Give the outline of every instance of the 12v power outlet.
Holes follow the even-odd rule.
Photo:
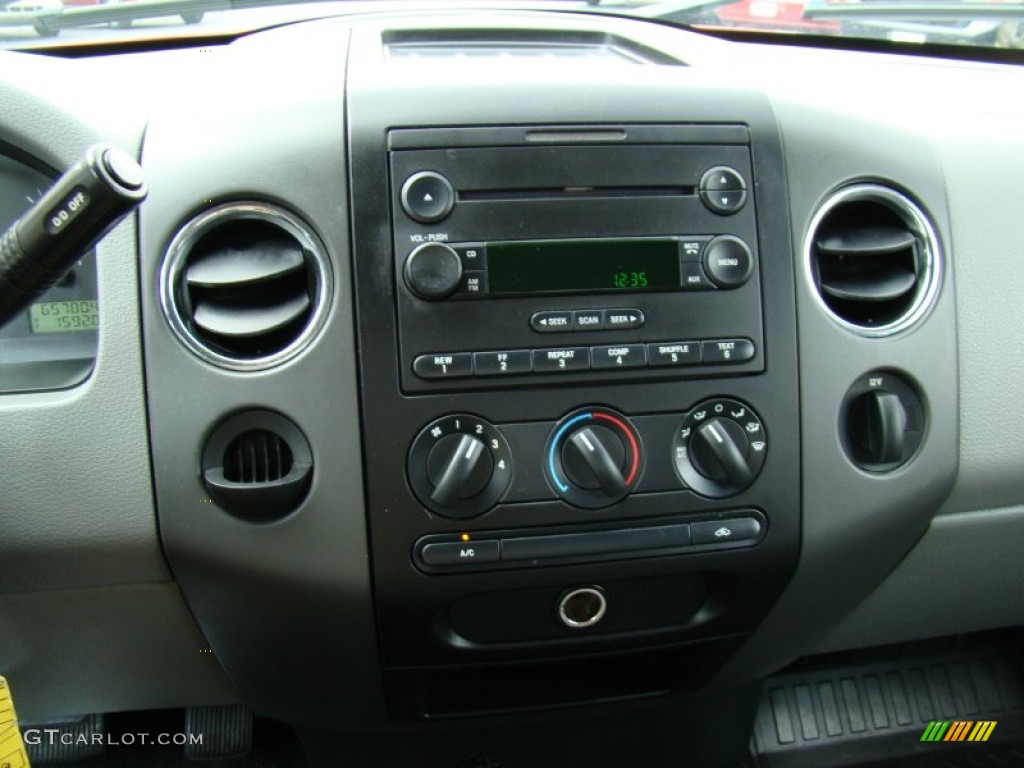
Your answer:
[[[561,596],[558,605],[558,615],[563,624],[572,629],[580,629],[592,626],[600,621],[605,614],[607,606],[605,598],[601,590],[595,587],[583,587],[568,591]]]

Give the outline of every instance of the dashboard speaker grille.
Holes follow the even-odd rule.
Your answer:
[[[833,318],[846,328],[868,336],[890,335],[910,326],[926,313],[937,294],[940,264],[938,242],[931,224],[919,207],[903,194],[879,185],[863,184],[843,189],[831,196],[817,213],[809,230],[805,248],[810,279],[820,303]]]
[[[278,364],[300,352],[324,322],[331,284],[329,266],[322,246],[308,228],[292,214],[272,206],[253,204],[226,204],[202,214],[182,228],[171,244],[161,278],[161,297],[164,311],[173,329],[187,346],[207,361],[233,369],[258,369]]]

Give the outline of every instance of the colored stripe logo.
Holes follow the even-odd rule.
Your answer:
[[[949,742],[981,742],[988,741],[998,721],[930,721],[921,736],[920,741],[925,742],[936,742],[940,741]]]

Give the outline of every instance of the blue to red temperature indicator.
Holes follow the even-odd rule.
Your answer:
[[[625,416],[606,408],[589,408],[570,413],[557,424],[548,441],[546,452],[546,469],[549,482],[557,494],[570,503],[585,508],[602,508],[615,503],[625,497],[635,486],[642,472],[643,456],[641,440],[634,425]]]

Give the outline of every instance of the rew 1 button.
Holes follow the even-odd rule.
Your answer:
[[[464,377],[471,376],[473,372],[473,359],[471,353],[437,353],[417,356],[413,364],[414,373],[419,377],[425,379],[438,379]]]
[[[455,194],[451,184],[444,176],[429,170],[411,175],[402,186],[400,199],[403,210],[411,218],[421,223],[433,223],[446,217],[454,207]]]

